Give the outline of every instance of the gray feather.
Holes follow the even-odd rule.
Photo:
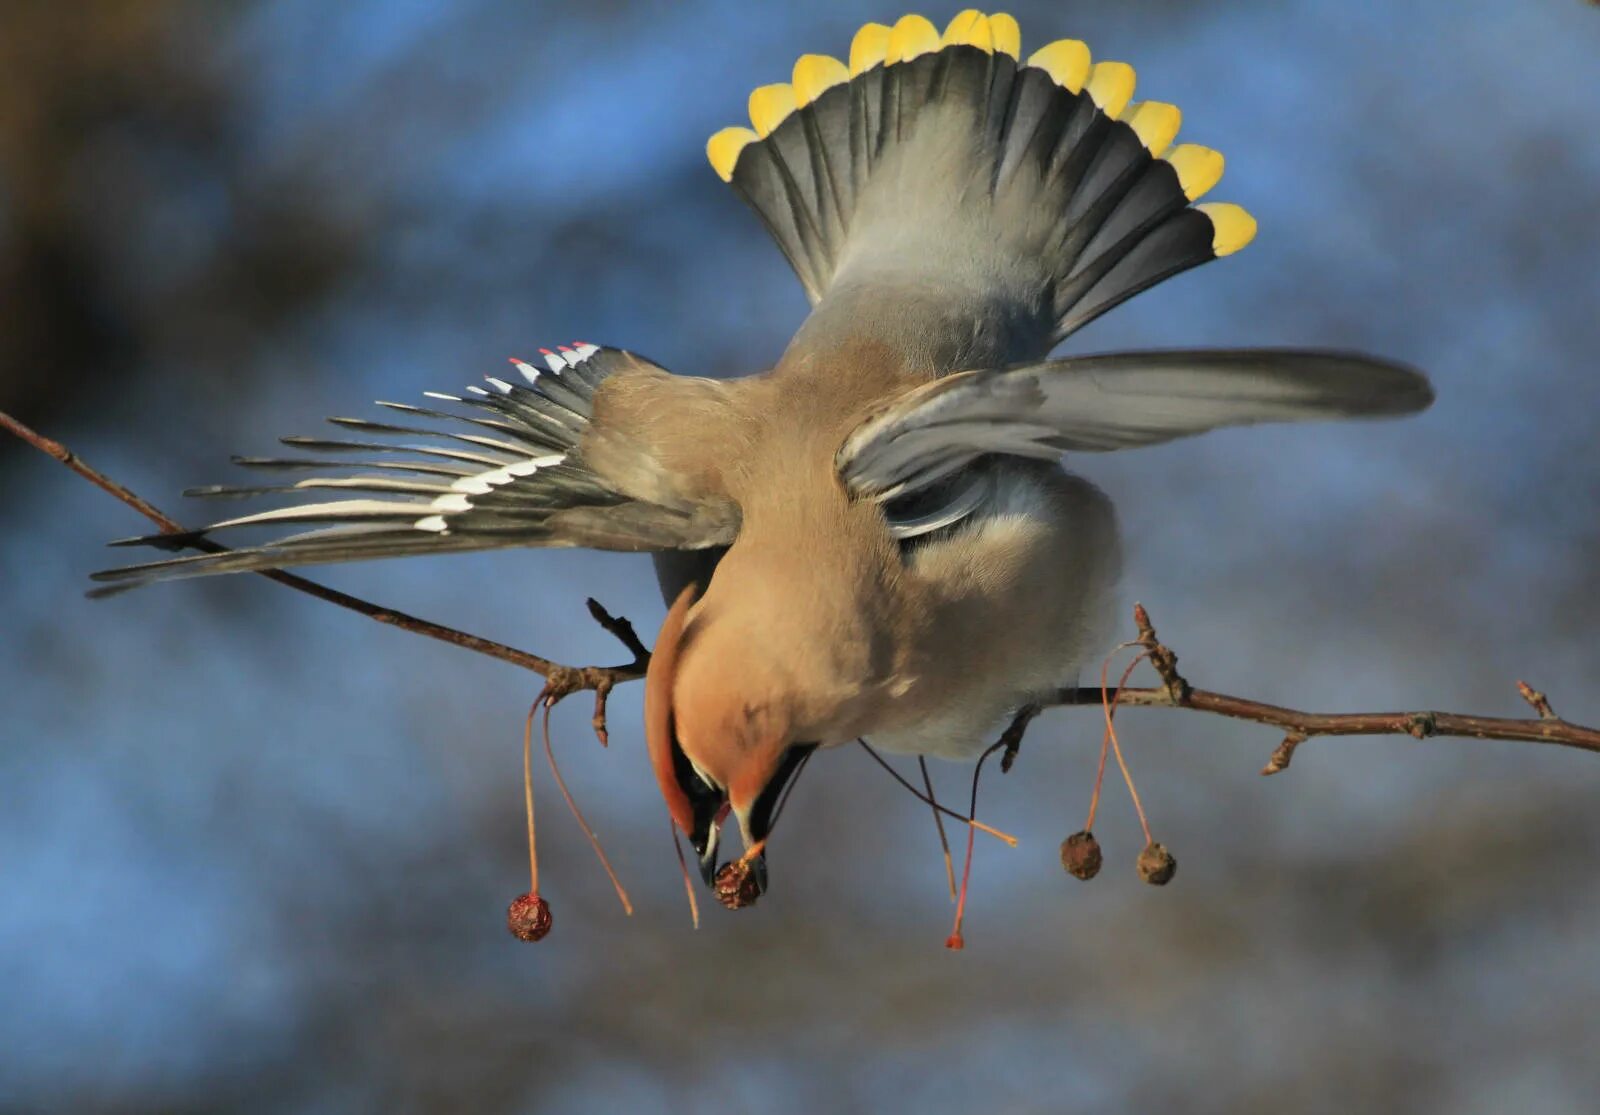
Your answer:
[[[908,392],[851,433],[836,457],[840,474],[856,493],[882,499],[931,483],[986,453],[1051,458],[1069,451],[1105,451],[1155,444],[1224,426],[1343,418],[1399,416],[1423,410],[1434,396],[1425,376],[1404,366],[1359,355],[1329,351],[1260,349],[1124,353],[1064,359],[991,371],[971,371],[937,380]]]
[[[389,498],[345,498],[289,506],[224,520],[187,534],[149,536],[120,543],[149,545],[169,550],[208,545],[207,533],[244,527],[323,524],[258,546],[153,562],[94,574],[94,579],[122,588],[158,580],[390,557],[524,546],[579,546],[624,550],[696,548],[727,544],[737,531],[738,511],[725,501],[653,503],[626,496],[585,462],[582,449],[596,388],[611,374],[664,373],[662,369],[623,351],[584,345],[546,356],[550,369],[518,368],[525,384],[491,379],[494,391],[460,398],[460,404],[498,416],[490,419],[401,404],[386,404],[421,419],[492,429],[499,437],[345,417],[331,420],[338,425],[376,435],[449,439],[472,447],[468,451],[421,445],[284,438],[285,444],[316,451],[397,453],[424,459],[377,462],[241,458],[238,463],[278,471],[303,469],[388,470],[402,476],[313,476],[293,484],[240,488],[211,486],[192,493],[221,498],[327,489]],[[662,468],[641,448],[629,455],[640,469]],[[609,438],[627,443],[627,433],[610,429]],[[675,490],[669,482],[656,484],[662,494]]]

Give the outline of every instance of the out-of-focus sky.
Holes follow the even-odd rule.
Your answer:
[[[1182,866],[1164,891],[1136,881],[1137,824],[1115,788],[1098,825],[1109,864],[1091,885],[1061,874],[1056,843],[1081,825],[1098,739],[1094,710],[1052,713],[1034,727],[1015,773],[986,780],[982,811],[1022,846],[978,845],[964,953],[941,948],[951,910],[928,814],[852,750],[813,761],[772,849],[775,888],[756,908],[690,929],[664,814],[641,749],[638,689],[615,696],[610,750],[594,745],[581,698],[555,715],[565,772],[633,891],[639,912],[626,920],[547,780],[540,780],[542,869],[557,932],[534,948],[504,933],[503,908],[524,881],[519,748],[530,675],[364,621],[250,577],[174,585],[89,603],[85,574],[116,559],[100,543],[145,529],[133,515],[39,455],[0,444],[0,1109],[143,1111],[808,1111],[1583,1112],[1599,1093],[1600,762],[1534,745],[1406,740],[1311,742],[1280,779],[1255,775],[1277,738],[1264,729],[1157,711],[1127,713],[1123,738],[1157,829]],[[169,509],[184,486],[233,480],[226,457],[426,389],[454,390],[537,346],[579,337],[635,348],[681,372],[732,375],[770,365],[807,308],[780,254],[704,163],[702,142],[804,51],[844,52],[856,25],[901,13],[858,4],[152,3],[8,6],[0,20],[0,403]],[[1339,345],[1408,360],[1432,374],[1440,401],[1410,423],[1237,431],[1076,464],[1118,501],[1130,549],[1124,596],[1146,602],[1195,683],[1323,710],[1432,706],[1515,716],[1524,675],[1574,720],[1600,721],[1600,368],[1600,11],[1577,0],[1373,4],[1135,2],[1014,4],[1027,45],[1068,35],[1139,68],[1141,94],[1183,106],[1186,137],[1224,150],[1229,174],[1217,192],[1261,219],[1254,246],[1143,295],[1073,339],[1071,349],[1243,343]],[[573,662],[617,657],[581,606],[591,594],[652,632],[663,612],[644,558],[535,551],[335,568],[322,579],[370,598]],[[939,764],[940,787],[959,797],[966,771]]]

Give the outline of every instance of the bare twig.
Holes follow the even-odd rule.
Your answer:
[[[1183,704],[1189,693],[1191,687],[1177,670],[1177,656],[1168,648],[1159,642],[1149,615],[1141,603],[1134,603],[1134,619],[1138,634],[1137,643],[1145,649],[1152,664],[1161,678],[1166,692],[1174,704]]]
[[[580,690],[596,690],[595,729],[603,744],[605,740],[605,697],[616,684],[643,677],[650,656],[626,620],[612,617],[594,601],[589,601],[591,614],[635,655],[633,662],[617,666],[571,666],[557,663],[538,655],[372,603],[282,570],[261,570],[258,574],[285,586],[391,626],[439,640],[516,665],[547,678],[547,695],[557,700]],[[92,467],[59,442],[43,436],[4,412],[0,412],[0,427],[54,459],[155,523],[164,534],[187,534],[187,528],[132,491]],[[203,538],[194,540],[190,548],[210,553],[227,552],[227,547]]]
[[[1520,694],[1523,698],[1539,715],[1542,720],[1555,721],[1560,719],[1555,713],[1544,693],[1534,689],[1524,681],[1518,680],[1517,685]]]
[[[1280,773],[1289,767],[1295,751],[1308,737],[1298,731],[1289,731],[1274,751],[1266,764],[1259,773],[1265,776]]]
[[[1313,713],[1195,688],[1176,673],[1176,657],[1157,640],[1147,614],[1140,607],[1135,616],[1143,614],[1140,644],[1149,647],[1154,661],[1158,650],[1166,654],[1162,686],[1122,690],[1118,703],[1124,706],[1190,709],[1278,727],[1289,734],[1262,773],[1269,775],[1285,768],[1296,747],[1307,739],[1319,736],[1409,735],[1419,740],[1437,736],[1541,743],[1600,753],[1600,730],[1570,722],[1555,716],[1542,694],[1532,691],[1524,697],[1541,713],[1538,719],[1501,718],[1432,711],[1360,713]],[[1059,690],[1043,703],[1052,707],[1101,704],[1101,693],[1098,687],[1070,687]]]

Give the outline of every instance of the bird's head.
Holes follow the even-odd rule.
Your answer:
[[[759,889],[766,886],[765,852],[760,849],[771,830],[779,800],[815,745],[792,739],[793,720],[784,692],[752,681],[749,660],[719,652],[719,629],[702,613],[689,622],[696,591],[693,585],[681,592],[663,624],[647,671],[645,701],[646,734],[653,767],[675,825],[687,834],[697,854],[703,879],[711,887],[716,876],[719,836],[729,813],[736,818],[747,853],[756,848],[751,865]]]

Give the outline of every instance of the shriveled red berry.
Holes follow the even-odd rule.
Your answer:
[[[945,948],[958,951],[964,949],[964,937],[957,931],[946,938]]]
[[[547,900],[535,893],[524,893],[513,900],[507,911],[507,926],[512,935],[525,942],[536,942],[544,938],[552,927],[553,920],[550,906]]]
[[[1152,842],[1144,848],[1137,860],[1137,868],[1140,876],[1146,883],[1159,886],[1166,885],[1174,877],[1176,869],[1176,860],[1161,843]]]
[[[1099,873],[1103,860],[1101,848],[1091,832],[1084,830],[1073,834],[1063,841],[1060,851],[1061,864],[1073,876],[1081,880],[1091,879]]]
[[[743,860],[735,860],[724,864],[717,872],[714,881],[714,892],[718,901],[728,909],[734,910],[753,905],[760,896],[759,886],[749,863]]]

